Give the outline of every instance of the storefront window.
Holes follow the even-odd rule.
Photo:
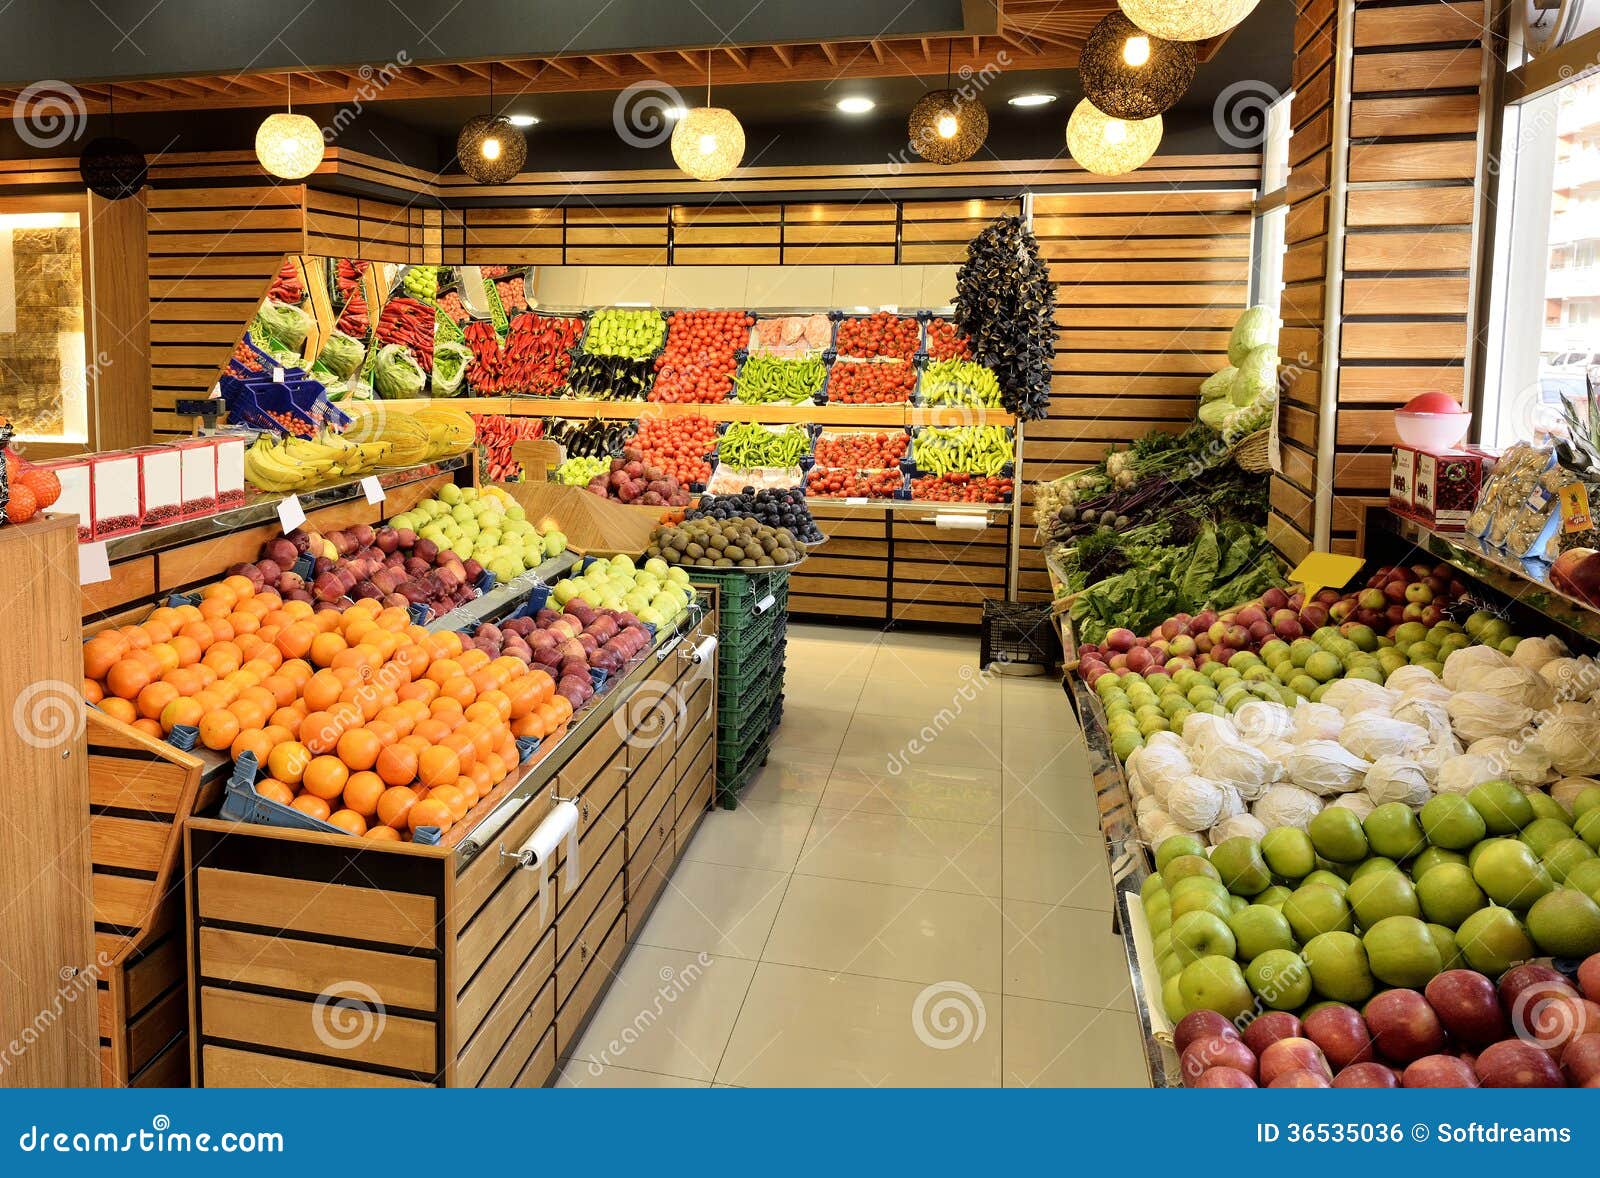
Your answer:
[[[0,213],[0,413],[12,424],[18,441],[82,442],[87,440],[87,379],[80,216],[76,212]]]

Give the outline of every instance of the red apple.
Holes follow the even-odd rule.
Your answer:
[[[1568,1043],[1561,1058],[1561,1066],[1572,1086],[1582,1086],[1600,1075],[1600,1033],[1588,1033],[1574,1039]]]
[[[1254,1079],[1257,1074],[1257,1061],[1253,1052],[1238,1038],[1237,1033],[1217,1034],[1193,1040],[1181,1055],[1181,1071],[1187,1086],[1193,1086],[1206,1071],[1218,1067],[1227,1067],[1240,1071]]]
[[[1330,1088],[1332,1083],[1323,1072],[1309,1069],[1293,1069],[1279,1074],[1268,1086],[1272,1088]]]
[[[1474,1088],[1479,1086],[1477,1077],[1472,1067],[1456,1056],[1445,1054],[1432,1054],[1413,1061],[1406,1068],[1403,1075],[1403,1085],[1407,1088]]]
[[[1325,626],[1331,616],[1330,607],[1317,603],[1311,603],[1302,607],[1299,617],[1300,623],[1308,632]]]
[[[1526,990],[1537,986],[1541,991],[1550,989],[1552,997],[1557,991],[1575,995],[1576,991],[1564,976],[1549,966],[1533,963],[1516,966],[1506,972],[1501,978],[1498,985],[1498,998],[1503,1008],[1508,1012],[1515,1012],[1518,1000]]]
[[[1342,623],[1354,615],[1356,608],[1353,599],[1342,599],[1328,607],[1327,615],[1329,619],[1335,623]],[[1304,610],[1302,610],[1302,620],[1304,620]]]
[[[1234,620],[1238,624],[1248,628],[1259,622],[1267,621],[1267,616],[1260,606],[1251,604],[1243,607],[1236,612]]]
[[[1585,959],[1578,969],[1578,983],[1587,999],[1600,1002],[1600,953],[1595,953]]]
[[[1275,611],[1286,607],[1290,602],[1290,597],[1282,588],[1274,587],[1267,590],[1260,599],[1260,604],[1263,609],[1269,611]]]
[[[1321,590],[1316,594],[1314,599],[1317,603],[1328,606],[1339,600],[1342,596],[1338,590],[1330,588],[1326,588]]]
[[[1422,994],[1410,989],[1395,989],[1382,992],[1369,1001],[1364,1012],[1367,1024],[1373,1033],[1379,1051],[1393,1061],[1405,1064],[1443,1050],[1446,1043],[1445,1030],[1439,1019]]]
[[[1404,604],[1407,600],[1406,595],[1407,582],[1403,579],[1398,578],[1388,581],[1383,589],[1384,597],[1388,603]]]
[[[1360,1013],[1350,1006],[1342,1004],[1327,1004],[1313,1011],[1304,1020],[1306,1037],[1318,1045],[1336,1069],[1343,1069],[1356,1063],[1374,1060],[1370,1029]]]
[[[1425,990],[1425,997],[1447,1031],[1462,1043],[1481,1045],[1499,1041],[1511,1035],[1510,1028],[1500,1007],[1493,983],[1484,975],[1468,968],[1444,971],[1429,981]]]
[[[1368,1061],[1353,1064],[1342,1069],[1335,1077],[1332,1084],[1333,1088],[1396,1088],[1400,1086],[1399,1078],[1391,1068],[1376,1062]]]
[[[1262,1054],[1259,1060],[1259,1080],[1269,1086],[1280,1076],[1287,1073],[1304,1070],[1322,1074],[1329,1081],[1332,1077],[1332,1071],[1321,1049],[1311,1039],[1295,1037],[1278,1040],[1269,1046]]]
[[[1181,1056],[1191,1043],[1202,1038],[1231,1035],[1238,1038],[1238,1031],[1229,1019],[1217,1012],[1206,1010],[1196,1010],[1186,1015],[1175,1026],[1173,1032],[1174,1048]]]
[[[1481,1086],[1488,1088],[1548,1088],[1564,1086],[1561,1072],[1548,1053],[1533,1045],[1517,1039],[1510,1039],[1489,1046],[1477,1057],[1475,1068]]]
[[[1191,1087],[1198,1088],[1256,1088],[1258,1084],[1248,1075],[1231,1067],[1213,1067],[1203,1073]]]
[[[1304,1029],[1300,1019],[1292,1013],[1281,1011],[1272,1011],[1259,1016],[1248,1024],[1242,1033],[1244,1043],[1259,1057],[1271,1044],[1281,1039],[1303,1037]]]

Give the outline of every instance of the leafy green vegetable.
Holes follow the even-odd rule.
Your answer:
[[[260,345],[265,336],[288,348],[298,350],[304,343],[312,325],[310,317],[298,307],[268,300],[262,304],[251,324],[251,336]]]
[[[366,347],[361,341],[341,332],[334,332],[323,345],[315,361],[316,367],[325,370],[341,380],[349,377],[360,369],[366,354]]]
[[[386,399],[406,399],[420,396],[427,383],[427,375],[403,344],[389,344],[378,350],[374,367],[373,384],[379,396]]]
[[[1211,401],[1227,397],[1239,371],[1236,367],[1229,366],[1205,380],[1200,387],[1200,395],[1203,401]]]
[[[1228,350],[1230,363],[1242,367],[1242,361],[1251,352],[1265,346],[1276,344],[1278,324],[1270,308],[1259,305],[1250,308],[1239,317],[1231,333]]]
[[[1190,560],[1183,574],[1181,595],[1194,611],[1203,608],[1208,595],[1219,568],[1221,557],[1216,530],[1209,527],[1202,531],[1190,551]]]
[[[452,396],[457,394],[461,389],[468,366],[472,359],[472,350],[463,344],[447,340],[435,342],[433,361],[432,390],[434,396]]]

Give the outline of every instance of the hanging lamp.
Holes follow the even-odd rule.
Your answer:
[[[695,179],[708,182],[723,179],[738,166],[744,154],[745,138],[742,126],[731,110],[711,106],[711,51],[707,50],[707,97],[705,106],[689,110],[676,123],[671,138],[671,152],[674,160],[683,171]]]
[[[1118,0],[1121,10],[1132,22],[1151,35],[1173,41],[1192,42],[1206,40],[1226,32],[1238,25],[1256,8],[1260,0]]]
[[[947,165],[962,162],[972,157],[985,141],[989,123],[987,110],[975,95],[970,96],[950,87],[953,42],[947,41],[946,88],[926,93],[913,107],[908,122],[909,146],[921,157],[930,162]]]
[[[1163,127],[1160,115],[1145,120],[1131,121],[1114,118],[1099,110],[1087,98],[1076,107],[1069,121],[1066,133],[1067,144],[1073,158],[1088,171],[1105,176],[1118,176],[1132,172],[1149,160],[1161,142]]]
[[[108,86],[108,135],[92,139],[81,153],[79,167],[81,178],[90,190],[108,200],[127,199],[137,194],[148,181],[148,163],[143,153],[131,140],[115,136],[114,86]]]
[[[507,182],[519,174],[526,160],[527,148],[526,137],[504,115],[495,115],[493,92],[494,69],[492,63],[489,68],[489,114],[471,118],[463,126],[457,139],[457,155],[463,170],[469,177],[481,184],[498,184]]]
[[[1079,73],[1084,95],[1102,112],[1124,120],[1142,120],[1163,113],[1184,96],[1196,73],[1196,49],[1190,43],[1154,37],[1138,27],[1120,12],[1111,12],[1090,32],[1079,60]]]
[[[326,146],[322,130],[314,120],[292,112],[292,74],[286,77],[286,111],[269,115],[259,126],[255,138],[255,150],[262,167],[271,175],[285,179],[300,179],[314,172],[324,159]]]

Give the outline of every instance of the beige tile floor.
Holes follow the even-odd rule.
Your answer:
[[[1112,898],[1080,734],[1057,681],[987,677],[977,672],[977,638],[792,625],[789,636],[785,715],[768,764],[742,793],[739,808],[707,816],[594,1019],[561,1070],[560,1084],[571,1086],[1136,1086],[1147,1082],[1122,946],[1109,927]]]

